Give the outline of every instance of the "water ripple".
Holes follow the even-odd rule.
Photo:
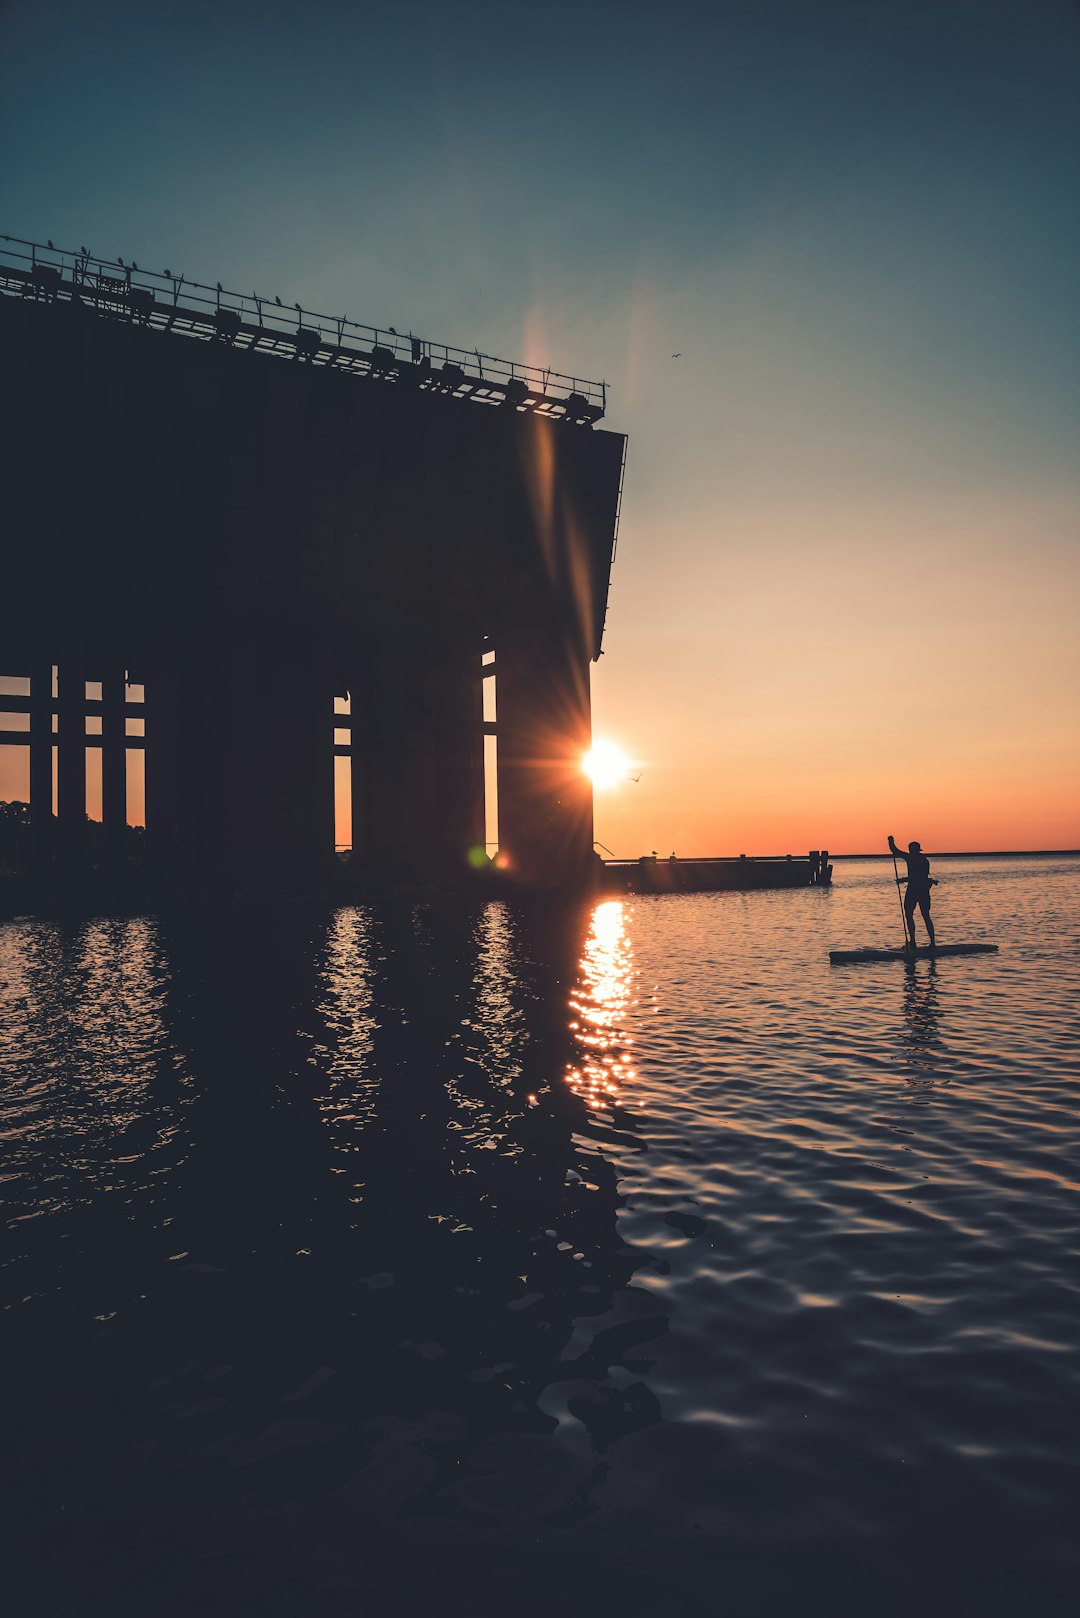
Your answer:
[[[0,1064],[8,1222],[2,1274],[13,1369],[8,1470],[18,1490],[16,1576],[38,1580],[37,1609],[78,1611],[111,1593],[122,1547],[128,1595],[155,1616],[257,1610],[306,1618],[358,1609],[422,1612],[448,1580],[478,1612],[504,1610],[511,1577],[517,1612],[684,1603],[711,1589],[736,1612],[1012,1613],[1061,1611],[1078,1571],[1069,1506],[1080,1486],[1068,1415],[1080,1405],[1077,1126],[1080,869],[1075,861],[939,862],[938,927],[945,936],[1000,939],[1000,956],[830,970],[828,948],[889,939],[888,869],[842,863],[833,890],[604,901],[586,913],[417,904],[173,920],[23,921],[0,928]]]

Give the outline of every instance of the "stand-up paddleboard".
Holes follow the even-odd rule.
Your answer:
[[[850,964],[862,962],[897,960],[911,961],[916,958],[936,959],[945,956],[989,954],[998,952],[999,945],[983,943],[959,943],[911,948],[869,948],[849,950],[831,950],[829,954],[831,964]]]

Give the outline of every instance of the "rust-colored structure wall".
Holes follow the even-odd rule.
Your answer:
[[[256,354],[106,318],[74,302],[0,296],[0,345],[7,379],[0,406],[5,482],[3,670],[32,675],[32,775],[40,823],[47,778],[39,756],[52,719],[40,692],[51,664],[60,667],[58,848],[38,836],[39,861],[80,858],[82,721],[64,699],[86,679],[103,681],[105,820],[117,818],[123,670],[146,685],[147,838],[159,871],[181,884],[285,871],[295,886],[316,878],[333,853],[333,739],[335,694],[350,692],[356,856],[382,875],[448,881],[483,834],[482,652],[495,648],[498,691],[500,839],[514,873],[533,885],[569,884],[586,868],[592,852],[591,794],[576,764],[589,739],[589,662],[600,653],[624,445],[621,436],[519,410]]]

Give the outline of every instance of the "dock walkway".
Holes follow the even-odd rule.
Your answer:
[[[632,860],[609,859],[604,861],[600,884],[601,890],[613,893],[655,893],[748,890],[803,887],[830,884],[832,872],[828,851],[813,850],[806,856],[754,856],[690,858],[645,856]]]

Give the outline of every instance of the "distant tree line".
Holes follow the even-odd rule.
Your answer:
[[[0,876],[30,869],[32,850],[30,804],[19,800],[0,801]],[[94,820],[88,815],[86,819],[86,847],[88,863],[93,866],[101,864],[104,858],[104,828],[102,822]],[[141,826],[125,828],[128,860],[134,863],[141,859],[145,844],[145,828]],[[56,817],[52,816],[53,826],[56,827]]]

